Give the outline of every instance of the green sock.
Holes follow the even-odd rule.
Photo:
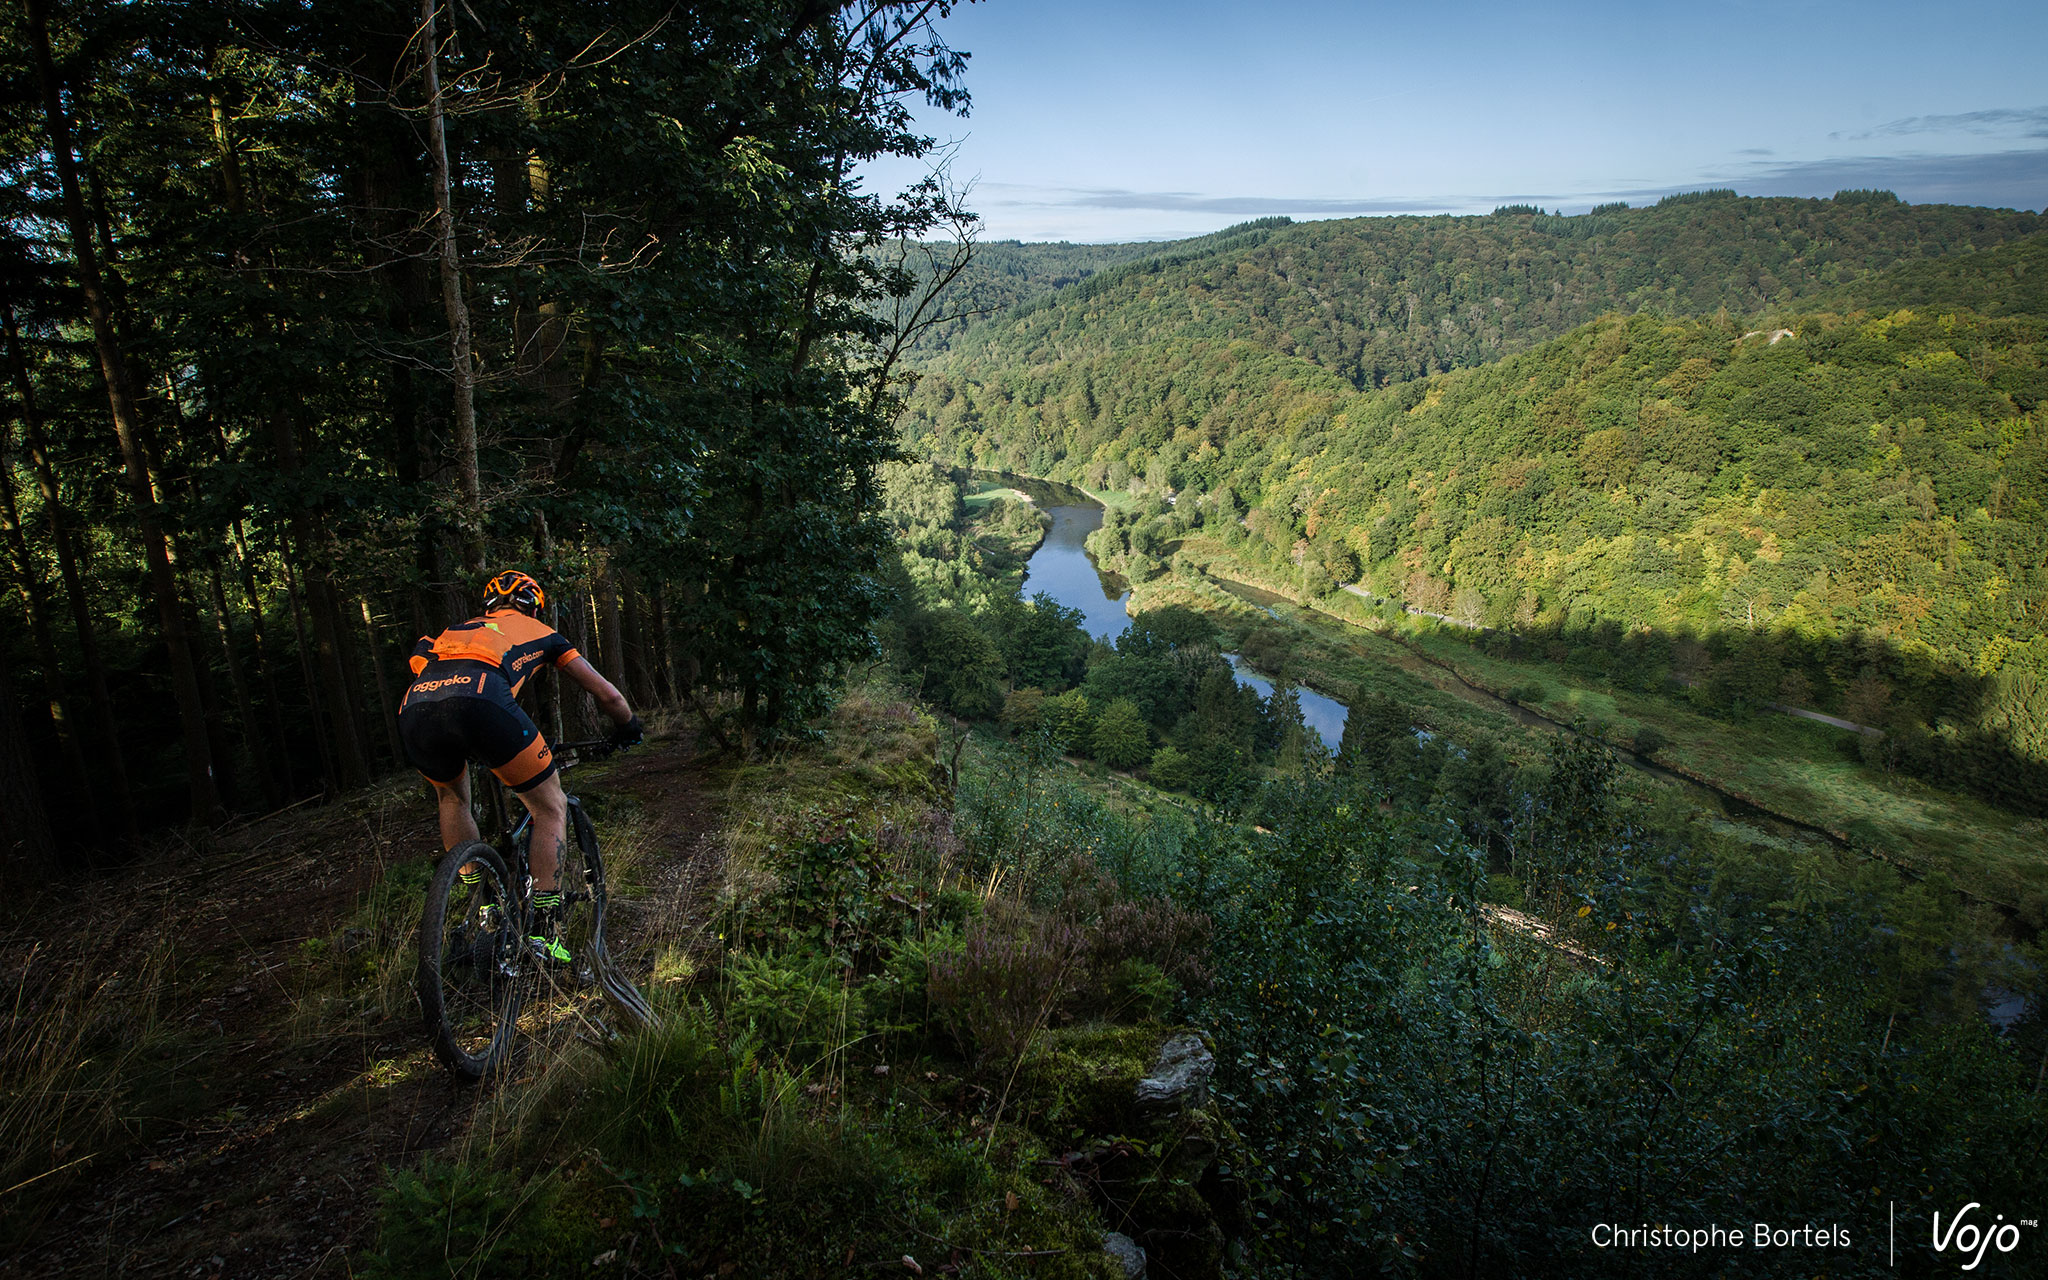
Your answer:
[[[544,935],[555,926],[560,913],[561,897],[559,890],[546,891],[536,891],[533,895],[532,935],[538,937]]]

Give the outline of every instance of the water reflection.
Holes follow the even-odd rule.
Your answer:
[[[1099,572],[1085,549],[1085,538],[1102,524],[1103,510],[1096,504],[1046,501],[1071,496],[1044,485],[1027,487],[1016,477],[1002,476],[1000,481],[1018,486],[1038,501],[1053,523],[1045,539],[1026,564],[1025,597],[1043,591],[1063,606],[1080,611],[1086,632],[1096,639],[1113,643],[1131,624],[1126,608],[1130,593],[1121,580]],[[1347,711],[1343,704],[1309,689],[1296,686],[1305,722],[1332,752],[1340,744]],[[1237,654],[1225,654],[1238,682],[1269,698],[1273,691],[1272,681],[1255,673]]]
[[[1343,704],[1304,686],[1296,685],[1295,690],[1299,700],[1305,724],[1318,735],[1328,750],[1335,752],[1341,743],[1344,725],[1348,712]],[[1273,682],[1257,673],[1237,654],[1227,652],[1224,657],[1228,660],[1238,683],[1256,690],[1262,697],[1271,698],[1274,688]]]
[[[1026,598],[1043,591],[1062,605],[1081,612],[1088,635],[1111,643],[1127,629],[1131,620],[1125,610],[1130,594],[1123,584],[1099,573],[1085,550],[1085,538],[1102,524],[1103,511],[1097,506],[1061,505],[1044,508],[1053,524],[1039,548],[1028,560],[1023,590]]]

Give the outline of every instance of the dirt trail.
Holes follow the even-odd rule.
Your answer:
[[[408,970],[413,939],[379,940],[362,923],[364,898],[391,865],[429,861],[438,850],[430,804],[413,781],[395,779],[333,805],[301,808],[215,835],[194,863],[160,862],[52,895],[29,921],[0,939],[0,971],[32,992],[51,989],[66,969],[88,965],[96,976],[137,972],[151,954],[168,961],[159,1018],[183,1031],[173,1052],[132,1095],[131,1140],[99,1154],[64,1152],[55,1163],[89,1154],[86,1171],[26,1223],[19,1193],[0,1201],[8,1238],[28,1241],[0,1261],[0,1276],[277,1277],[350,1276],[352,1256],[374,1242],[375,1199],[388,1170],[451,1149],[466,1132],[480,1093],[458,1085],[432,1061],[413,1015],[324,1006],[308,975],[319,965],[371,964],[370,946],[402,946]],[[670,739],[575,774],[567,784],[603,808],[620,800],[644,838],[639,893],[616,902],[608,924],[614,956],[629,975],[644,979],[653,950],[701,922],[715,887],[722,792],[688,739]]]

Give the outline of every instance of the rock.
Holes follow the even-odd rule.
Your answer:
[[[1126,1276],[1132,1280],[1144,1275],[1147,1268],[1147,1252],[1130,1237],[1120,1233],[1112,1232],[1107,1234],[1104,1241],[1103,1250],[1121,1265]]]
[[[1209,1081],[1213,1075],[1215,1066],[1213,1056],[1198,1036],[1187,1034],[1172,1038],[1162,1045],[1149,1074],[1136,1085],[1136,1098],[1141,1107],[1160,1108],[1199,1106],[1206,1101]]]

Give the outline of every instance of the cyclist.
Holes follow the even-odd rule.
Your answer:
[[[643,725],[616,687],[595,670],[564,637],[537,619],[546,597],[538,581],[516,569],[492,577],[486,588],[481,615],[418,642],[410,663],[415,679],[401,703],[398,720],[401,739],[412,764],[436,789],[443,850],[480,838],[470,806],[468,763],[476,759],[519,796],[532,816],[529,864],[533,887],[531,944],[543,959],[566,963],[571,955],[555,935],[560,906],[558,870],[564,846],[567,804],[550,747],[515,699],[527,679],[546,661],[595,697],[599,708],[618,725],[609,740],[623,748],[643,740]],[[464,867],[466,881],[479,873]]]

